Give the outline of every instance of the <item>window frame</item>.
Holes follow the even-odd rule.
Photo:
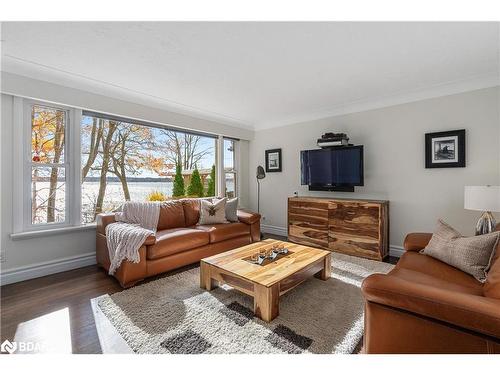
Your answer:
[[[234,174],[234,198],[239,197],[239,178],[238,174],[239,158],[239,140],[233,138],[227,137],[222,137],[222,145],[223,149],[222,150],[223,154],[222,161],[223,167],[222,165],[223,177],[223,188],[224,196],[227,196],[226,185],[226,173]],[[226,152],[225,141],[231,141],[233,144],[233,159],[232,163],[233,165],[231,170],[227,171],[226,172],[224,163],[225,161],[225,157],[224,153]]]
[[[19,125],[14,144],[22,145],[18,150],[18,159],[17,166],[18,176],[14,178],[14,191],[19,191],[16,201],[16,212],[20,217],[14,219],[14,233],[57,229],[75,225],[74,213],[78,206],[74,204],[74,195],[77,178],[72,166],[79,165],[75,161],[75,139],[79,134],[74,125],[78,120],[78,110],[70,107],[37,100],[17,98],[14,102],[14,109],[15,123]],[[34,166],[63,168],[65,177],[65,208],[64,221],[48,223],[33,223],[31,210],[32,204],[32,171]],[[32,161],[32,110],[33,106],[38,106],[65,112],[64,137],[64,161],[60,163],[38,163]],[[16,183],[23,188],[16,188]]]
[[[12,137],[13,144],[20,147],[14,147],[13,158],[13,229],[12,238],[30,238],[47,234],[55,234],[67,230],[94,228],[96,223],[84,224],[81,217],[81,122],[84,112],[91,112],[80,108],[29,98],[13,96],[13,117],[14,127]],[[33,165],[47,166],[49,167],[55,165],[50,163],[37,163],[32,161],[32,133],[31,112],[34,105],[65,111],[66,115],[64,154],[64,162],[56,164],[65,170],[65,222],[42,223],[32,224],[31,197],[32,169]],[[216,196],[225,191],[224,140],[234,141],[233,162],[233,168],[230,172],[235,174],[235,197],[239,197],[239,139],[228,137],[218,134],[197,131],[165,124],[144,121],[134,118],[122,117],[128,122],[140,125],[147,126],[214,138],[216,171]]]

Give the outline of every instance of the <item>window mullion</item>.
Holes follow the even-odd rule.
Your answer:
[[[70,152],[68,160],[69,160],[71,165],[70,170],[70,184],[69,189],[71,193],[70,202],[70,223],[73,225],[81,224],[81,176],[81,125],[82,109],[75,109],[71,111],[70,130]]]
[[[224,158],[224,138],[220,135],[217,140],[217,153],[216,151],[217,159],[217,174],[216,172],[217,180],[217,194],[220,198],[225,196],[225,181]]]
[[[13,230],[15,233],[22,232],[24,227],[26,186],[25,176],[26,172],[25,158],[26,130],[26,122],[24,119],[24,108],[22,98],[14,97],[13,104],[13,114],[14,126],[12,144],[18,147],[14,147],[13,164],[13,174],[12,178],[13,198],[13,209],[14,213]]]
[[[34,162],[28,162],[29,165],[30,163],[32,167],[45,167],[50,168],[54,167],[59,168],[65,168],[69,167],[69,163],[52,163]]]
[[[234,183],[235,197],[239,196],[240,189],[239,185],[240,181],[238,173],[241,168],[240,167],[240,142],[238,141],[233,141],[233,163]]]

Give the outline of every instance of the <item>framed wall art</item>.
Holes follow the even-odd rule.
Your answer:
[[[466,162],[465,131],[464,129],[458,130],[430,133],[425,134],[425,168],[446,168],[465,167]]]

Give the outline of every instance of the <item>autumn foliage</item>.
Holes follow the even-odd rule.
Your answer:
[[[159,191],[153,191],[147,196],[146,200],[149,201],[163,201],[167,200],[167,198],[165,194]]]
[[[31,139],[32,147],[31,153],[32,165],[32,223],[64,221],[64,207],[62,208],[57,204],[57,200],[64,200],[64,193],[61,188],[64,184],[65,169],[64,166],[64,155],[66,112],[62,110],[37,106],[33,106],[31,114],[32,116]],[[44,185],[40,185],[39,182],[44,182],[48,179],[49,185],[47,189]]]

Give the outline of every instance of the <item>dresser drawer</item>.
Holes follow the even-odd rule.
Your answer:
[[[290,200],[288,210],[288,220],[289,224],[295,224],[308,227],[313,229],[324,230],[328,229],[329,216],[328,211],[329,207],[328,202],[317,202],[304,199],[305,200]]]
[[[288,238],[290,241],[298,243],[315,247],[328,248],[328,233],[327,229],[323,230],[319,230],[310,228],[309,225],[291,224],[288,227]]]
[[[378,242],[380,238],[380,205],[368,203],[347,201],[343,202],[329,202],[329,231],[333,232],[334,236],[348,235],[353,236],[367,240],[374,240]]]
[[[381,248],[379,242],[365,237],[357,237],[340,233],[335,233],[330,231],[328,235],[328,249],[332,251],[352,255],[359,256],[371,259],[380,260],[381,258],[380,252]]]

